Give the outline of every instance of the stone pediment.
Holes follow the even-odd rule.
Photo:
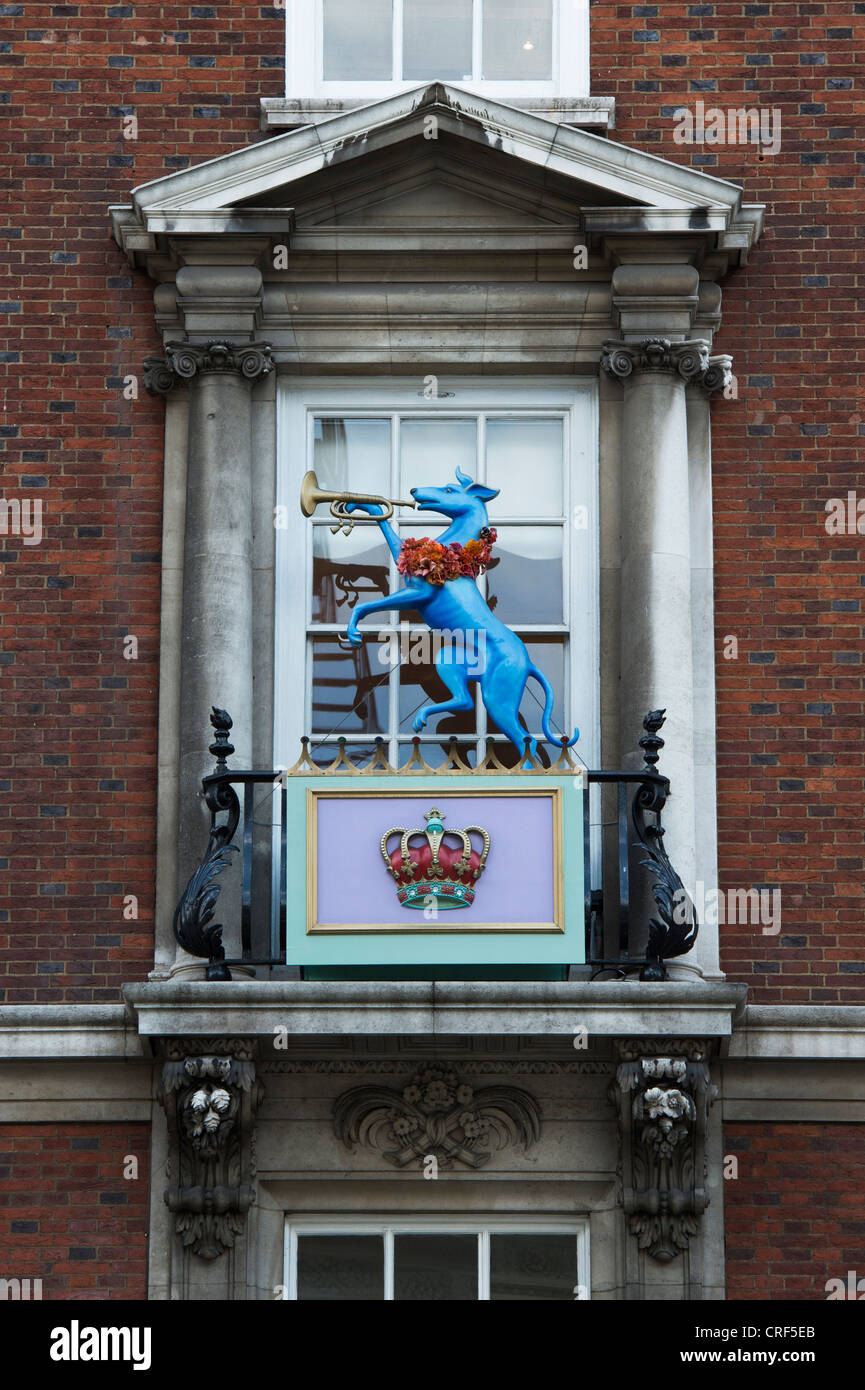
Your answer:
[[[463,229],[467,250],[475,230],[483,226],[515,245],[521,231],[575,235],[615,260],[622,241],[679,237],[688,259],[711,257],[719,270],[743,260],[761,230],[762,207],[743,203],[740,187],[596,135],[557,124],[541,116],[475,97],[458,88],[436,83],[285,133],[136,188],[129,207],[112,208],[115,236],[133,261],[160,278],[184,262],[191,237],[200,260],[203,242],[218,238],[210,253],[231,259],[267,258],[274,243],[291,245],[304,231],[388,229],[396,236],[413,228]]]

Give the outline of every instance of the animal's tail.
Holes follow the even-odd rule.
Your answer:
[[[545,736],[550,743],[561,745],[561,738],[552,731],[550,724],[554,702],[554,692],[546,676],[532,663],[529,670],[529,676],[534,676],[545,691],[545,704],[542,717],[542,723]],[[566,747],[572,747],[579,739],[579,729],[575,728],[574,737],[567,742]]]

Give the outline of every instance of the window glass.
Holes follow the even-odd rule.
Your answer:
[[[390,80],[392,76],[392,0],[342,0],[323,0],[323,75],[325,80]]]
[[[312,622],[347,624],[355,606],[390,592],[390,577],[389,552],[377,527],[369,525],[359,525],[348,535],[341,533],[332,536],[329,526],[316,524],[313,528],[313,573]]]
[[[483,64],[482,77],[486,80],[549,80],[552,74],[552,0],[483,0]]]
[[[368,640],[364,645],[344,650],[336,636],[321,636],[313,639],[313,678],[312,733],[363,733],[376,735],[386,731],[388,699],[387,674],[389,668],[377,660],[378,643]]]
[[[475,419],[404,419],[400,428],[401,479],[400,484],[400,497],[409,498],[412,487],[449,485],[455,481],[455,471],[457,467],[472,477],[477,477],[476,456],[477,425]],[[410,520],[412,514],[406,510],[401,513],[403,520]],[[419,516],[431,517],[433,513],[418,511]]]
[[[563,512],[563,423],[561,418],[546,419],[538,418],[492,418],[487,423],[487,481],[490,487],[498,488],[501,494],[487,505],[491,520],[498,516],[561,516]]]
[[[349,491],[387,496],[389,491],[390,463],[390,421],[386,419],[348,418],[317,418],[314,423],[313,466],[321,489],[329,491]]]
[[[472,0],[403,0],[403,80],[435,78],[446,80],[470,79],[472,74]]]
[[[560,527],[546,526],[497,526],[497,543],[493,551],[493,562],[487,571],[488,603],[495,615],[506,625],[533,624],[559,624],[563,622],[562,531]]]
[[[403,1301],[477,1300],[478,1282],[477,1266],[478,1256],[478,1241],[475,1235],[455,1235],[397,1234],[394,1239],[394,1299]]]
[[[572,1235],[528,1234],[492,1234],[490,1238],[490,1300],[573,1300],[577,1277],[577,1262],[576,1241]]]
[[[383,1237],[379,1234],[370,1236],[352,1235],[303,1235],[298,1237],[297,1274],[297,1297],[301,1300],[344,1300],[365,1301],[382,1300],[384,1296]]]

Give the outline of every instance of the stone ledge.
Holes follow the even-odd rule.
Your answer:
[[[605,131],[615,129],[615,96],[585,96],[568,98],[510,99],[506,104],[512,107],[532,112],[558,124],[570,124]],[[317,123],[344,112],[356,109],[370,103],[359,100],[333,100],[274,97],[260,98],[260,129],[268,132]]]
[[[134,1019],[123,1005],[93,1005],[62,1004],[58,1005],[8,1005],[0,1007],[0,1057],[25,1060],[66,1059],[143,1059],[146,1054],[136,1030]]]
[[[196,982],[127,985],[123,992],[142,1037],[230,1035],[267,1036],[284,1027],[291,1034],[322,1036],[442,1035],[485,1036],[543,1035],[551,1039],[573,1038],[576,1029],[584,1026],[590,1038],[652,1035],[729,1038],[735,1018],[744,1006],[747,991],[745,985],[673,983],[565,983],[557,984],[382,982],[349,983],[275,982],[232,982],[228,984]]]
[[[747,1006],[731,1040],[728,1056],[732,1059],[815,1059],[849,1060],[865,1059],[865,1006],[831,1005]]]

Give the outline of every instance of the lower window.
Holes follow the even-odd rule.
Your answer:
[[[586,1222],[465,1222],[403,1218],[391,1221],[288,1220],[286,1227],[285,1260],[285,1297],[291,1300],[411,1301],[568,1300],[589,1298],[588,1231]]]

